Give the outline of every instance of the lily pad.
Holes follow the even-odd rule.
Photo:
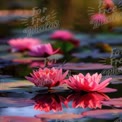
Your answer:
[[[40,119],[38,119],[34,117],[27,117],[13,116],[0,116],[0,121],[3,122],[43,122],[43,118],[42,120]]]
[[[94,110],[88,111],[81,113],[82,117],[87,117],[96,118],[107,119],[111,119],[116,118],[122,115],[122,110],[120,109],[103,109],[101,110]]]
[[[36,115],[36,118],[40,118],[41,119],[42,118],[47,119],[51,119],[64,120],[68,120],[80,118],[82,116],[79,114],[68,113],[64,113],[62,114],[44,114]]]
[[[69,70],[100,70],[105,69],[109,69],[113,66],[108,65],[104,65],[99,63],[68,63],[64,64],[63,65],[61,64],[60,64],[54,65],[58,67],[58,66],[64,69]]]

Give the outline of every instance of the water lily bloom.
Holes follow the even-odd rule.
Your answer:
[[[67,105],[66,101],[64,97],[56,94],[46,94],[44,95],[40,94],[42,95],[37,95],[37,96],[33,98],[36,104],[35,103],[34,109],[47,112],[51,111],[51,110],[55,112],[58,111],[62,111],[62,103],[66,106]]]
[[[108,21],[106,16],[104,15],[106,14],[97,13],[91,16],[91,18],[90,23],[94,25],[94,28],[97,28],[102,25],[107,24]]]
[[[56,39],[69,40],[74,38],[74,36],[71,32],[64,30],[58,30],[54,32],[51,36],[52,39]]]
[[[42,42],[38,39],[32,38],[19,38],[17,39],[13,39],[9,40],[8,44],[11,46],[13,52],[19,51],[23,51],[30,50],[30,48],[33,48],[31,47],[39,44]]]
[[[74,35],[70,32],[66,30],[58,30],[56,31],[52,34],[50,38],[54,40],[62,40],[66,42],[69,42],[76,46],[79,46],[79,40],[75,39]]]
[[[38,45],[32,47],[29,53],[30,56],[40,57],[43,56],[47,56],[52,55],[58,52],[60,50],[58,49],[54,51],[50,43],[46,44],[42,44]]]
[[[30,77],[26,76],[26,79],[30,81],[36,85],[38,87],[42,87],[40,86],[44,87],[48,87],[49,90],[51,87],[55,87],[60,85],[64,83],[65,81],[65,79],[68,73],[68,72],[67,70],[64,74],[62,70],[62,69],[53,68],[49,69],[50,68],[43,68],[45,69],[40,68],[40,69],[36,71],[32,71],[34,72],[30,74],[32,76]]]
[[[82,108],[87,108],[87,107],[92,109],[93,108],[101,108],[102,107],[102,103],[100,102],[110,100],[110,98],[106,95],[102,93],[92,92],[90,93],[88,93],[84,95],[82,95],[79,93],[72,94],[68,96],[67,101],[69,101],[67,102],[72,101],[72,107],[75,108],[81,107]]]
[[[96,74],[90,75],[88,72],[85,77],[84,75],[80,73],[81,74],[71,76],[70,75],[69,80],[66,81],[66,82],[70,89],[71,88],[72,90],[79,91],[83,91],[90,92],[94,91],[101,92],[113,92],[117,90],[110,88],[106,88],[106,87],[110,82],[112,79],[113,78],[109,78],[101,82],[102,74],[94,73]]]

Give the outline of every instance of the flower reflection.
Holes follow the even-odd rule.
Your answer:
[[[64,97],[60,95],[54,94],[46,94],[44,95],[37,95],[34,99],[34,100],[36,103],[34,107],[34,109],[43,111],[47,112],[51,111],[51,110],[55,112],[58,111],[62,111],[62,102],[66,107],[67,105],[67,103]]]
[[[102,93],[92,92],[94,93],[90,93],[83,95],[82,95],[79,93],[72,94],[68,96],[67,101],[73,101],[72,106],[74,108],[82,107],[83,108],[88,108],[86,107],[91,108],[101,108],[102,106],[102,101],[106,100],[110,100],[110,98],[106,95]]]

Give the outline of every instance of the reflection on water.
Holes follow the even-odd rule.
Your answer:
[[[57,121],[60,120],[60,121],[63,120],[67,121],[76,119],[80,120],[81,119],[85,119],[85,121],[89,120],[91,118],[85,118],[87,117],[91,117],[92,119],[96,118],[107,119],[113,119],[117,117],[121,117],[122,115],[122,110],[114,108],[115,109],[105,109],[106,104],[107,106],[107,102],[109,103],[113,103],[113,100],[110,99],[106,94],[94,92],[90,93],[74,93],[66,92],[62,93],[48,93],[44,94],[42,93],[37,95],[31,99],[34,103],[30,106],[29,104],[24,107],[13,107],[3,108],[3,106],[0,110],[1,111],[0,114],[2,116],[11,116],[30,117],[34,117],[38,118],[52,121],[53,120]],[[119,107],[122,107],[120,103],[122,99],[116,99],[115,98],[116,102],[115,104],[120,105]],[[104,110],[102,107],[102,106],[104,106]],[[112,107],[110,104],[110,108]],[[99,109],[99,108],[101,108],[103,109]]]
[[[101,108],[102,107],[102,103],[100,102],[104,101],[109,100],[111,99],[106,95],[102,93],[92,92],[94,93],[88,93],[84,95],[82,95],[79,93],[72,94],[68,96],[67,100],[70,101],[72,100],[73,102],[72,103],[72,107],[75,108],[81,107],[82,108],[92,108],[90,109],[95,108]]]

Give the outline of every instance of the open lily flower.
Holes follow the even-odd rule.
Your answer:
[[[30,56],[40,57],[41,56],[47,56],[52,55],[58,52],[60,50],[58,49],[55,51],[53,51],[53,49],[50,43],[46,44],[42,44],[38,45],[32,47],[29,53]]]
[[[106,14],[97,13],[91,16],[91,18],[90,23],[94,25],[94,28],[96,28],[105,24],[107,24],[108,21],[106,16],[104,15]]]
[[[89,92],[93,91],[102,92],[110,92],[114,91],[113,92],[117,90],[110,88],[106,88],[106,87],[110,82],[112,79],[113,78],[109,78],[105,80],[102,82],[101,83],[102,74],[94,73],[96,74],[90,75],[88,72],[85,77],[84,75],[80,73],[81,74],[71,76],[70,75],[69,80],[66,81],[67,85],[72,89],[76,91],[84,91]]]
[[[34,98],[33,98],[36,104],[35,103],[34,109],[47,112],[51,111],[51,110],[55,112],[58,111],[62,111],[62,102],[66,107],[67,104],[65,98],[62,96],[54,94],[46,94],[44,95],[38,95]]]
[[[31,47],[39,44],[42,42],[38,39],[30,38],[19,38],[17,39],[13,39],[9,40],[8,44],[11,46],[13,52],[19,51],[23,51],[30,50],[30,48],[33,48]]]
[[[75,108],[81,107],[82,108],[88,108],[86,107],[91,108],[101,108],[102,107],[102,103],[100,102],[104,101],[109,100],[111,99],[106,95],[102,93],[92,92],[93,93],[88,93],[84,95],[82,95],[79,93],[72,94],[68,96],[67,101],[74,101],[72,103],[72,107]]]
[[[31,76],[32,77],[27,77],[26,75],[26,79],[30,81],[36,85],[36,86],[41,87],[41,86],[44,87],[48,87],[49,90],[51,87],[55,87],[64,83],[65,81],[65,77],[67,76],[68,72],[67,70],[63,75],[62,69],[50,68],[52,69],[46,68],[42,69],[41,67],[38,71],[32,71],[34,72],[30,74]]]
[[[63,40],[63,41],[72,43],[74,46],[79,46],[79,40],[75,39],[74,35],[70,32],[66,30],[58,30],[56,31],[52,34],[50,38],[54,40]]]

